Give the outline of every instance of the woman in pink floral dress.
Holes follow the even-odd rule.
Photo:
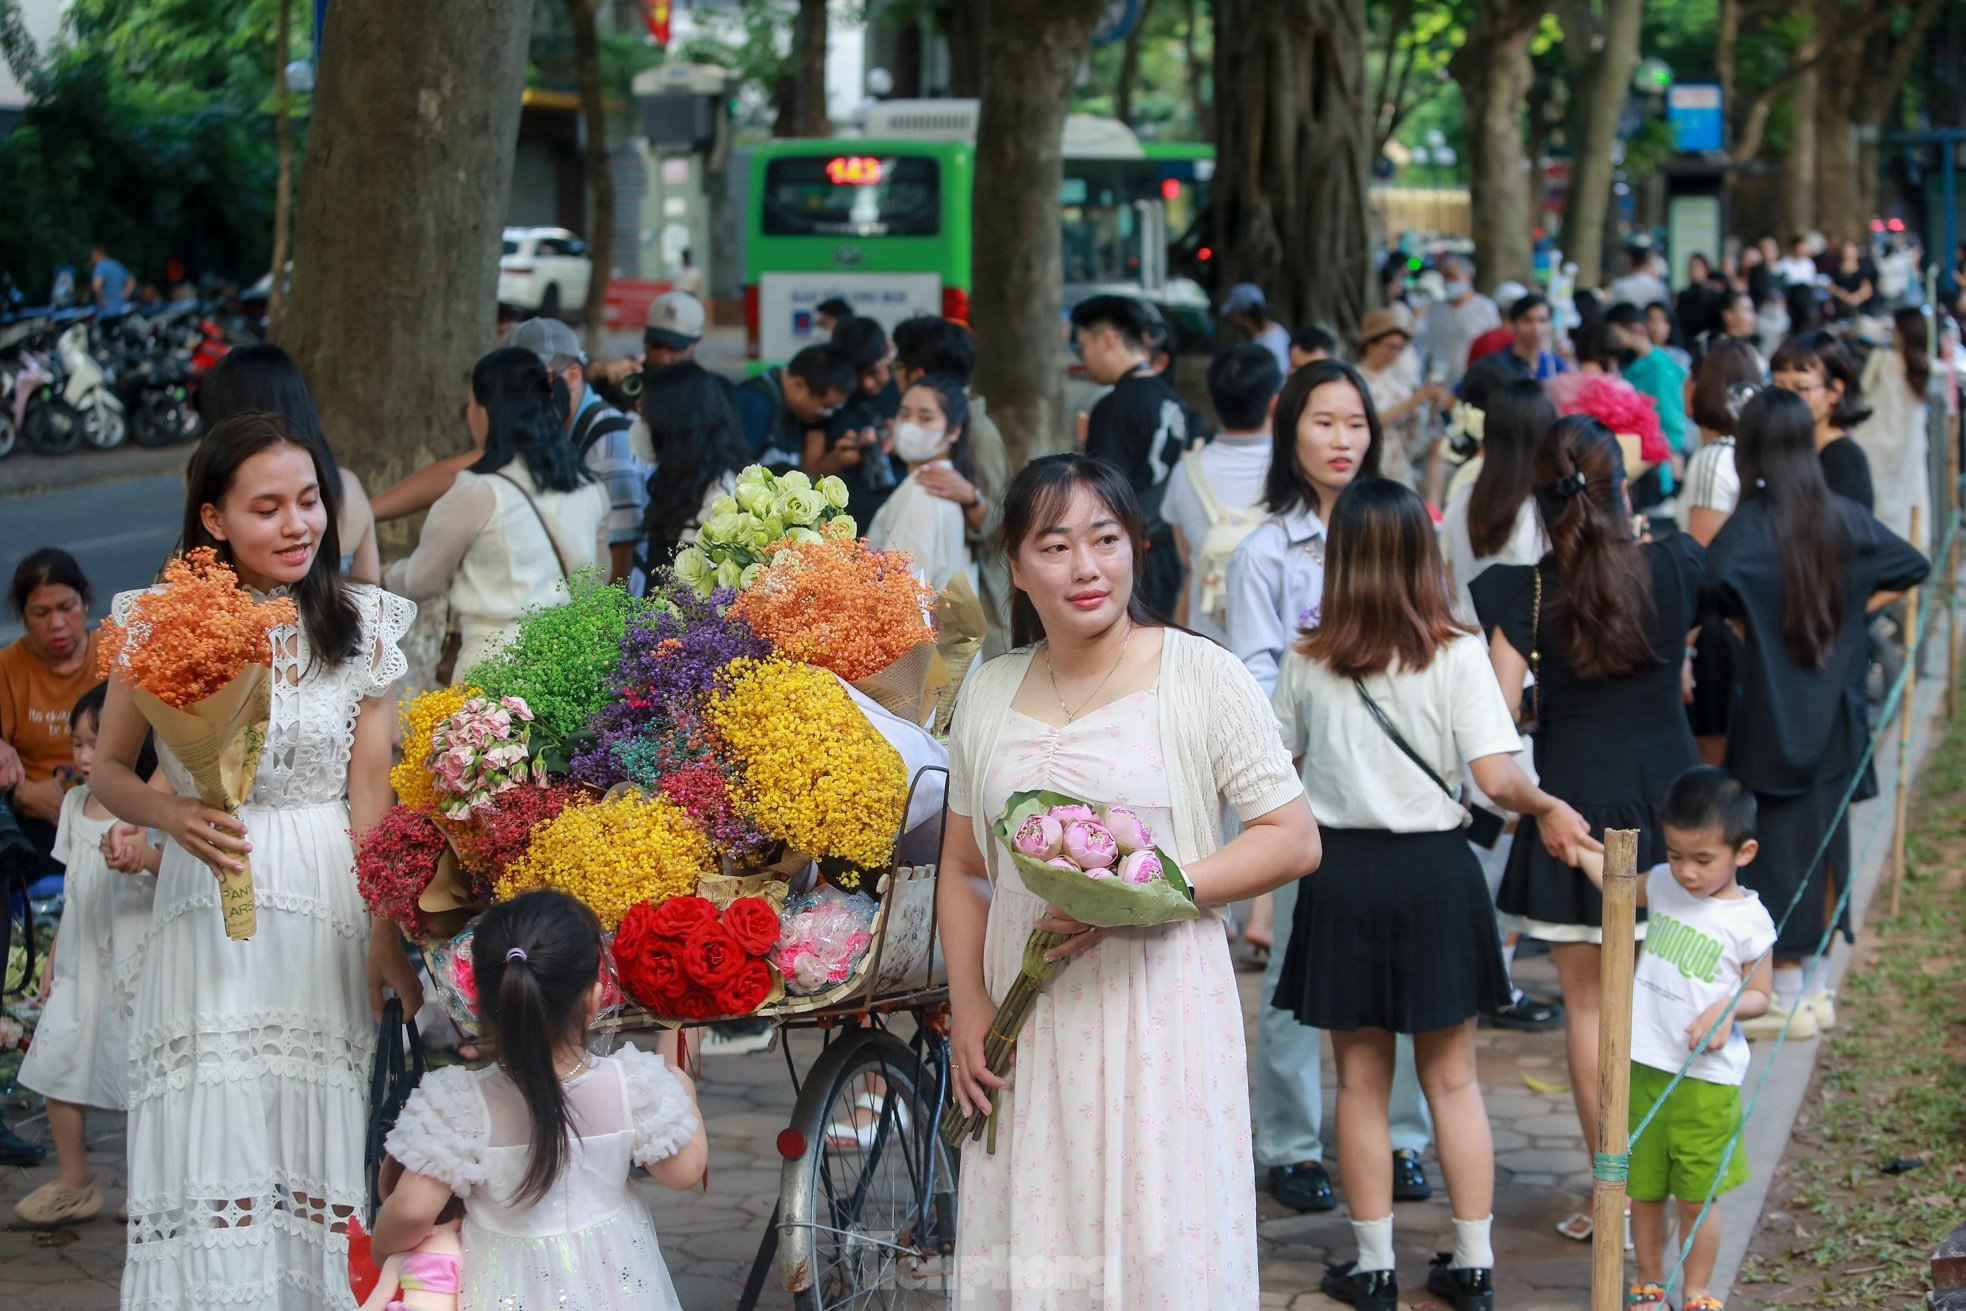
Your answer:
[[[961,694],[953,726],[950,804],[937,906],[950,979],[955,1097],[979,1110],[996,1089],[1002,1100],[995,1153],[978,1143],[963,1153],[957,1280],[958,1306],[1036,1311],[1240,1311],[1258,1306],[1255,1198],[1242,1015],[1220,907],[1271,890],[1316,868],[1318,831],[1262,693],[1238,660],[1209,641],[1161,625],[1132,595],[1145,541],[1138,506],[1124,478],[1098,460],[1060,455],[1027,466],[1005,495],[1004,547],[1012,578],[1015,651],[978,669]],[[1163,927],[1098,930],[1061,916],[1023,889],[991,828],[1011,793],[1037,787],[1138,810],[1191,878],[1203,917]],[[1071,957],[1034,1005],[1007,1083],[984,1068],[984,1039],[1034,926],[1074,935],[1058,954]],[[1218,819],[1225,803],[1243,819],[1244,831],[1224,847]]]

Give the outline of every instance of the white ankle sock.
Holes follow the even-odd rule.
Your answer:
[[[1491,1239],[1492,1216],[1479,1220],[1465,1221],[1457,1218],[1453,1220],[1455,1235],[1455,1245],[1451,1263],[1452,1268],[1469,1269],[1493,1269],[1494,1261]]]
[[[1803,987],[1803,974],[1801,966],[1776,966],[1772,973],[1775,1004],[1784,1010],[1793,1011],[1801,999]]]
[[[1501,951],[1505,969],[1505,974],[1512,978],[1512,971],[1516,950],[1516,943],[1504,940]]]
[[[1825,963],[1819,961],[1813,971],[1808,972],[1802,987],[1803,998],[1811,999],[1828,994],[1829,990],[1828,970]]]
[[[1392,1245],[1393,1218],[1390,1214],[1377,1220],[1351,1222],[1359,1252],[1356,1268],[1360,1273],[1395,1269]]]

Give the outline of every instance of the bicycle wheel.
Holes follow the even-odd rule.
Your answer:
[[[782,1268],[797,1311],[831,1311],[836,1308],[947,1308],[953,1292],[956,1164],[937,1133],[940,1048],[932,1038],[921,1056],[887,1031],[867,1029],[838,1040],[814,1065],[796,1106],[791,1131],[801,1136],[803,1151],[788,1157],[783,1168],[780,1222]]]

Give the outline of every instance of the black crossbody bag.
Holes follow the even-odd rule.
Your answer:
[[[1467,833],[1469,841],[1486,849],[1493,849],[1505,826],[1499,816],[1487,810],[1469,807],[1459,795],[1402,735],[1387,713],[1369,693],[1361,679],[1353,677],[1353,685],[1379,727],[1399,750],[1432,781],[1435,786],[1468,817]]]

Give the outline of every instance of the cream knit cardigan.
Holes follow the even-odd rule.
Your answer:
[[[1161,749],[1169,770],[1174,829],[1169,848],[1183,865],[1207,856],[1222,846],[1220,813],[1225,802],[1246,822],[1303,796],[1303,785],[1282,742],[1274,713],[1253,677],[1233,655],[1207,639],[1171,628],[1165,630],[1158,687]],[[952,722],[950,808],[971,818],[978,847],[996,876],[998,855],[992,827],[998,816],[979,814],[981,783],[997,750],[1011,705],[1037,649],[1025,646],[980,666],[961,693]],[[1083,798],[1094,805],[1103,798]]]

